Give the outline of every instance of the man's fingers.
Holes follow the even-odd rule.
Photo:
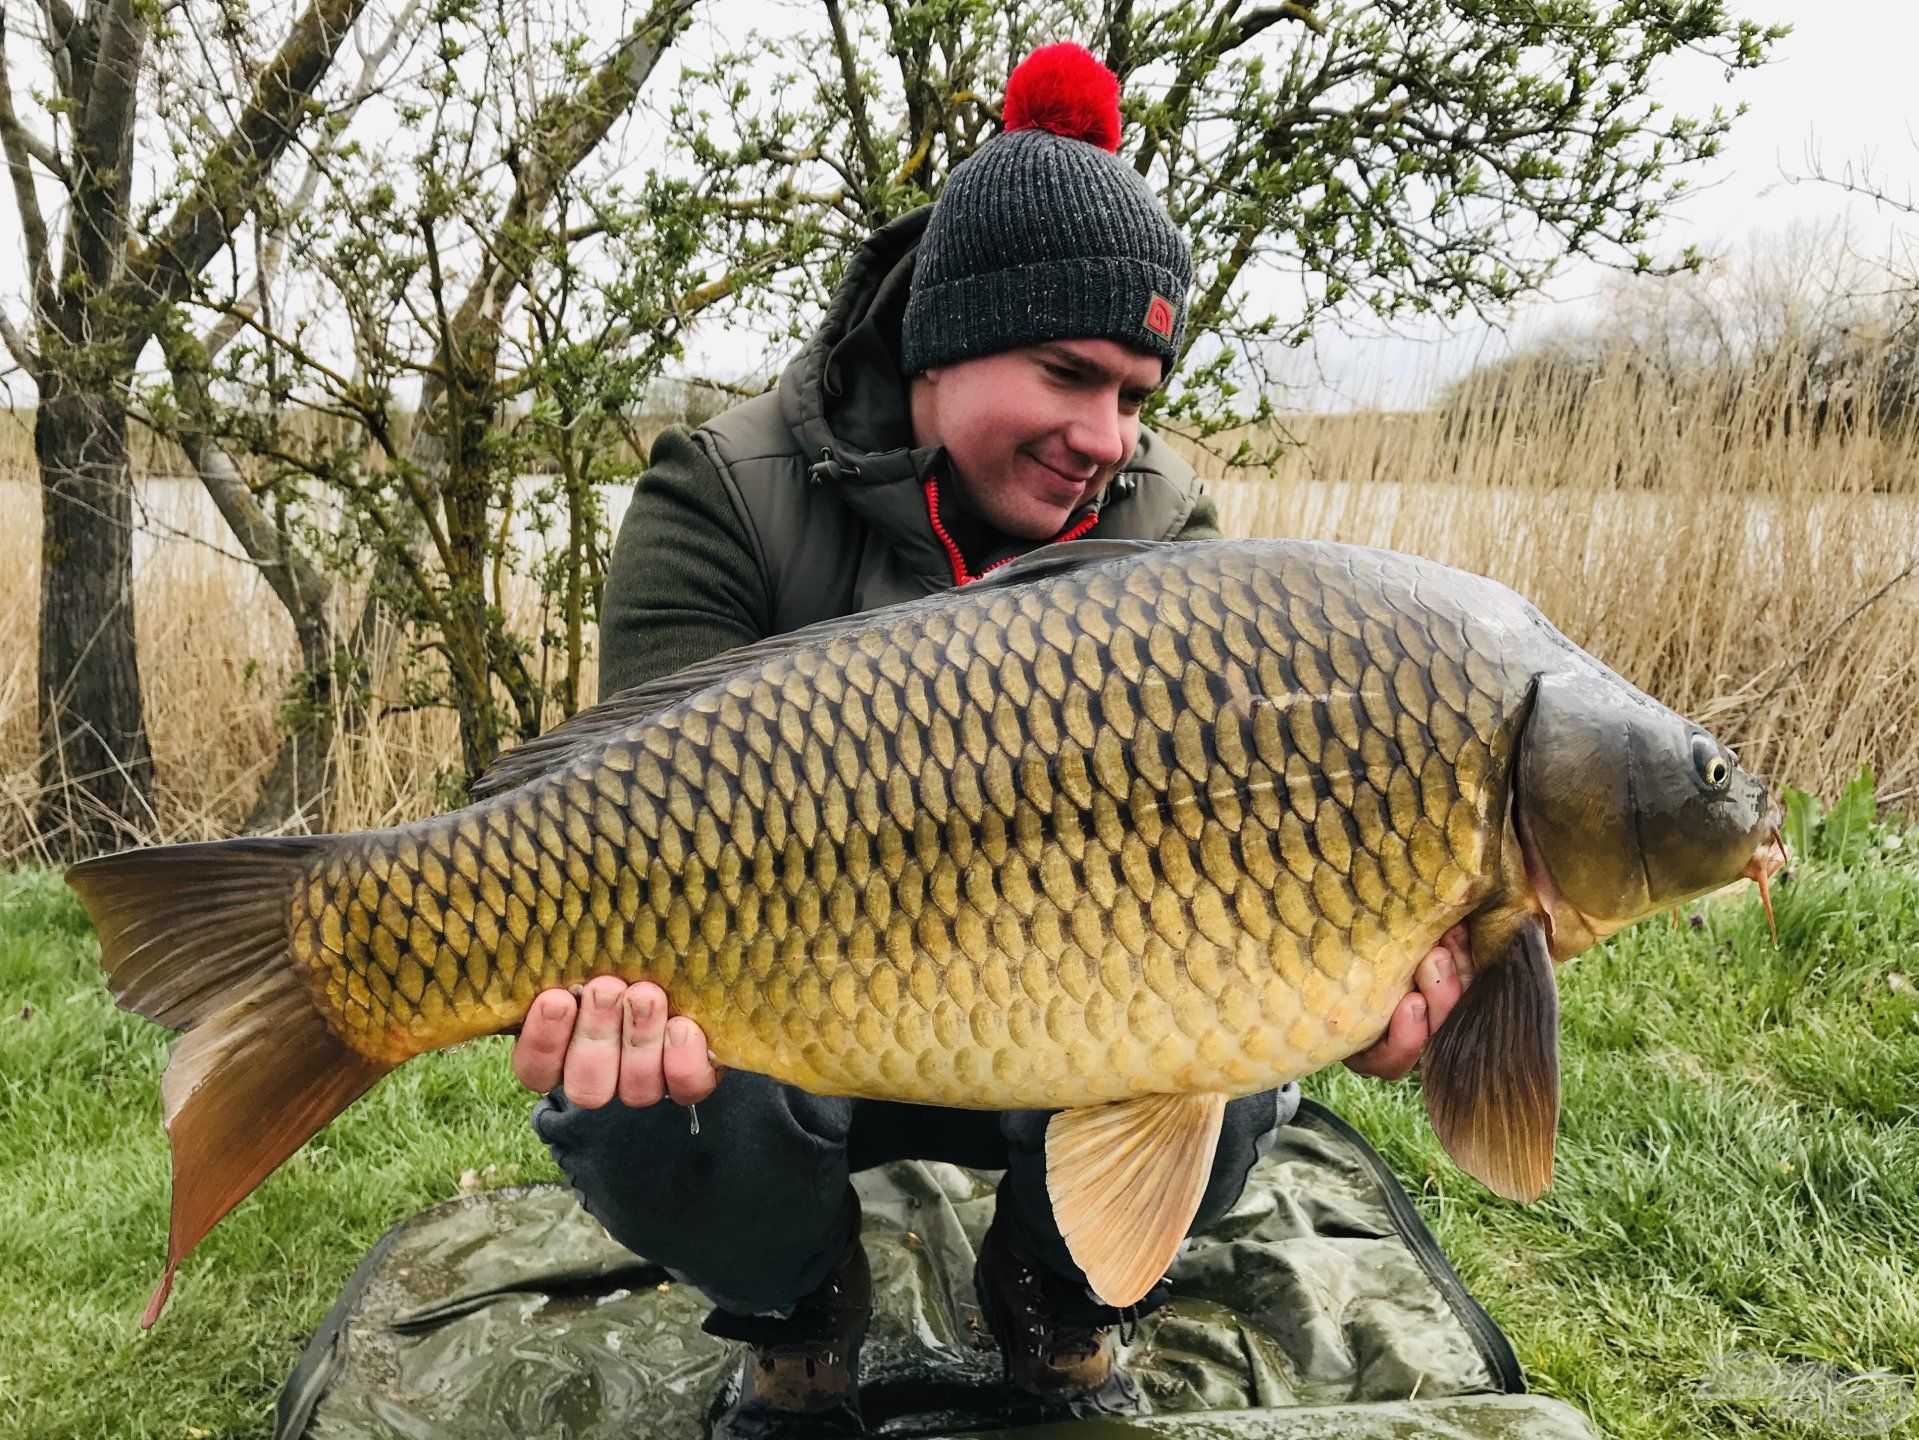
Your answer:
[[[567,1051],[563,1069],[563,1084],[568,1101],[582,1108],[599,1108],[615,1095],[619,1077],[623,1010],[620,1001],[627,987],[624,981],[612,976],[600,976],[587,984],[581,997],[572,1042]]]
[[[1428,1013],[1427,1026],[1429,1032],[1436,1032],[1444,1023],[1460,997],[1463,988],[1454,954],[1448,946],[1442,944],[1434,947],[1421,962],[1415,973],[1415,981],[1418,991],[1425,999]]]
[[[1376,1047],[1375,1074],[1382,1079],[1400,1080],[1412,1072],[1430,1035],[1429,1011],[1423,996],[1414,991],[1403,997],[1395,1009],[1387,1034]]]
[[[512,1068],[520,1084],[543,1095],[561,1081],[564,1059],[573,1029],[576,1007],[573,996],[565,989],[550,989],[536,996],[513,1046]]]
[[[1386,1033],[1373,1046],[1346,1059],[1345,1064],[1356,1073],[1373,1078],[1397,1080],[1408,1074],[1418,1059],[1429,1032],[1426,1003],[1422,995],[1416,989],[1402,997],[1395,1009]]]
[[[668,1002],[663,989],[649,981],[632,984],[623,996],[623,1040],[619,1064],[618,1095],[623,1104],[635,1108],[658,1104],[667,1095],[663,1058],[667,1025]]]
[[[709,1096],[717,1085],[719,1077],[709,1058],[706,1037],[698,1025],[684,1016],[675,1016],[667,1023],[667,1041],[664,1054],[664,1073],[668,1095],[682,1105],[695,1104]]]

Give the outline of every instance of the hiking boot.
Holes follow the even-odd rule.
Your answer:
[[[796,1303],[789,1318],[742,1316],[715,1309],[702,1325],[707,1334],[745,1341],[749,1348],[741,1378],[739,1398],[715,1420],[713,1440],[823,1440],[862,1433],[858,1401],[858,1356],[870,1319],[873,1301],[870,1269],[856,1229],[853,1239],[826,1283]]]
[[[981,1245],[973,1280],[983,1316],[1000,1349],[1011,1417],[1021,1422],[1141,1413],[1139,1390],[1131,1376],[1117,1365],[1119,1323],[1163,1302],[1165,1291],[1161,1286],[1125,1315],[1099,1303],[1082,1287],[1046,1271],[1011,1238],[996,1217]]]

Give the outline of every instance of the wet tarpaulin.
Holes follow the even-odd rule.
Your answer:
[[[1406,1196],[1368,1145],[1336,1116],[1309,1101],[1257,1167],[1236,1210],[1190,1242],[1173,1266],[1174,1302],[1139,1324],[1124,1355],[1153,1412],[1139,1419],[1085,1421],[1047,1431],[1057,1440],[1235,1440],[1432,1436],[1476,1440],[1592,1440],[1596,1432],[1571,1406],[1528,1394],[1506,1338],[1462,1286]],[[488,1191],[428,1209],[397,1225],[362,1262],[289,1381],[279,1403],[275,1440],[704,1439],[739,1372],[740,1350],[700,1331],[706,1301],[614,1243],[561,1186]],[[862,1404],[869,1432],[904,1438],[999,1430],[998,1357],[981,1325],[970,1282],[975,1248],[991,1215],[990,1180],[953,1166],[902,1162],[858,1176],[878,1305],[862,1361]]]

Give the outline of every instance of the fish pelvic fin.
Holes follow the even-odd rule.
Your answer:
[[[1477,960],[1471,984],[1428,1045],[1420,1067],[1422,1089],[1430,1121],[1443,1146],[1458,1165],[1504,1198],[1530,1203],[1551,1187],[1560,1096],[1557,988],[1545,933],[1538,919],[1527,916],[1489,965]]]
[[[393,1067],[353,1052],[328,1026],[288,950],[288,915],[292,886],[330,842],[321,837],[241,840],[135,850],[82,862],[66,874],[94,923],[110,988],[120,1006],[184,1033],[171,1050],[161,1090],[172,1155],[173,1185],[166,1268],[141,1321],[143,1329],[157,1320],[179,1264],[216,1223],[295,1150]]]
[[[1223,1094],[1164,1094],[1058,1112],[1048,1123],[1046,1143],[1047,1185],[1056,1220],[1072,1256],[1103,1303],[1120,1309],[1138,1302],[1166,1272],[1192,1224],[1209,1179],[1227,1101]]]

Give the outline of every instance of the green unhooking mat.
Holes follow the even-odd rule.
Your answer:
[[[1528,1394],[1509,1343],[1457,1279],[1405,1194],[1370,1147],[1337,1116],[1308,1100],[1256,1168],[1235,1211],[1188,1243],[1173,1267],[1174,1302],[1140,1323],[1124,1354],[1152,1410],[1149,1416],[1048,1427],[1050,1440],[1191,1440],[1308,1440],[1313,1437],[1593,1440],[1595,1432],[1572,1407]],[[701,1332],[706,1301],[613,1242],[561,1186],[488,1191],[431,1208],[397,1225],[367,1254],[281,1394],[275,1440],[615,1440],[704,1440],[740,1369],[740,1349]],[[862,1404],[869,1433],[906,1438],[995,1431],[999,1357],[982,1329],[971,1286],[974,1247],[989,1221],[994,1191],[976,1172],[906,1161],[857,1177],[878,1304],[862,1361]]]

